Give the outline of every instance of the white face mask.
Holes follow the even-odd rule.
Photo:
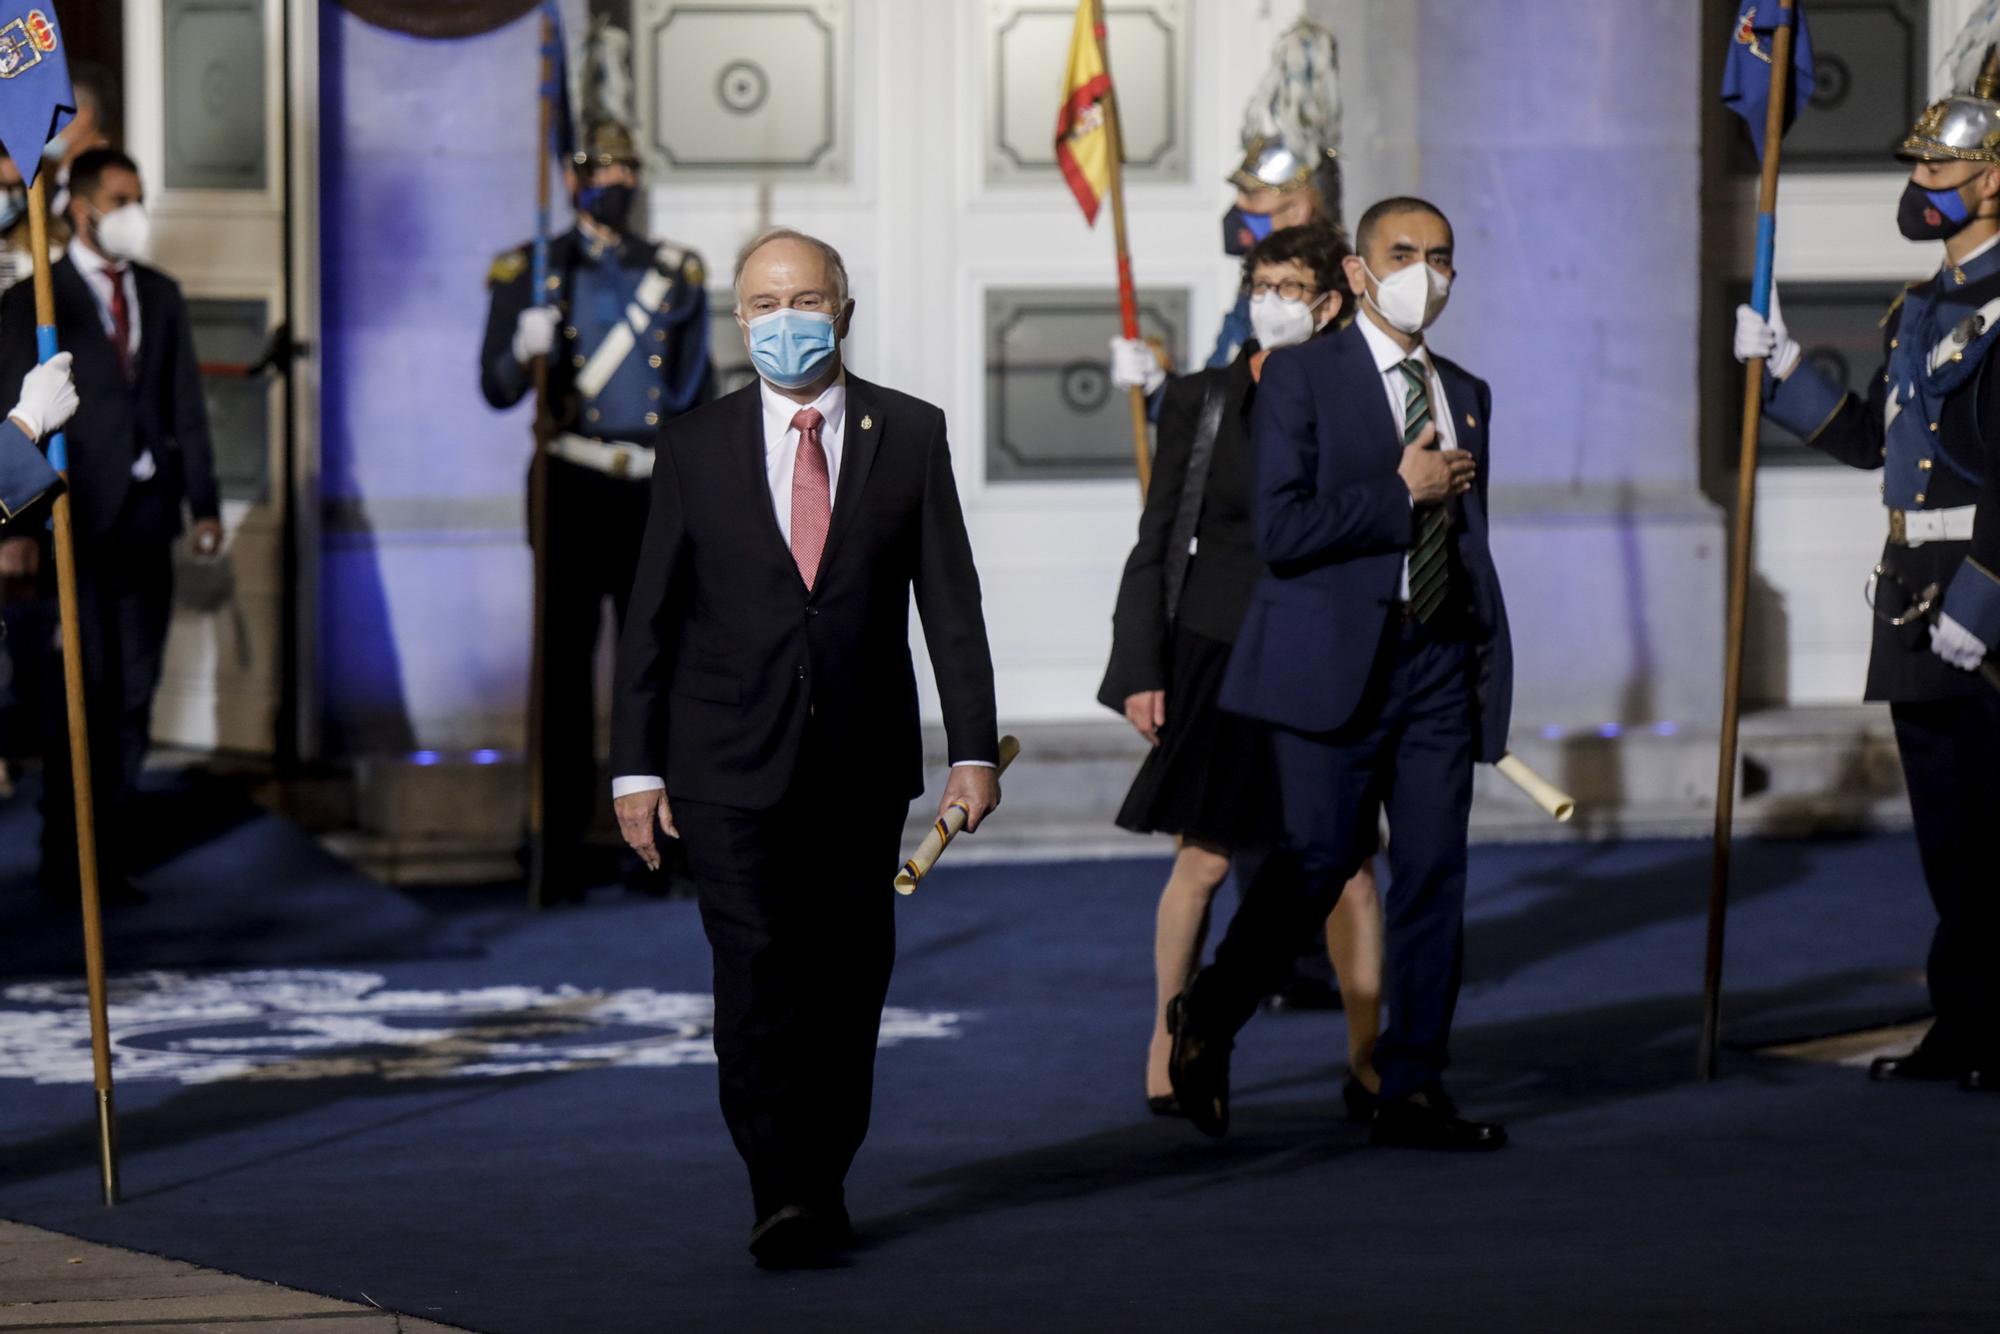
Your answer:
[[[1368,300],[1390,326],[1405,334],[1415,335],[1433,323],[1448,302],[1452,279],[1427,263],[1412,263],[1385,278],[1378,278],[1363,260],[1364,271],[1376,282],[1376,294]]]
[[[1326,300],[1326,293],[1310,304],[1303,301],[1285,299],[1275,292],[1252,296],[1249,314],[1254,333],[1261,348],[1269,350],[1295,345],[1308,339],[1319,326],[1314,310]]]
[[[98,247],[113,260],[126,261],[145,258],[149,251],[150,235],[150,219],[142,203],[134,202],[98,215],[95,230]]]

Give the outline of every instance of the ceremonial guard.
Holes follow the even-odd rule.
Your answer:
[[[1960,1081],[1966,1089],[1992,1089],[2000,1075],[2000,887],[1989,839],[2000,824],[2000,674],[1990,653],[2000,642],[2000,374],[1992,356],[2000,328],[2000,57],[1989,47],[1973,90],[1930,105],[1897,153],[1915,165],[1899,206],[1899,226],[1906,238],[1942,241],[1945,261],[1935,275],[1906,289],[1884,319],[1885,362],[1860,398],[1807,359],[1784,325],[1774,291],[1768,321],[1747,305],[1737,308],[1736,355],[1767,359],[1765,414],[1851,467],[1882,470],[1888,534],[1873,588],[1876,619],[1865,697],[1889,703],[1908,786],[1922,866],[1939,918],[1927,964],[1936,1022],[1913,1053],[1874,1062],[1875,1079]]]
[[[1246,105],[1241,136],[1243,158],[1226,179],[1237,195],[1222,219],[1223,251],[1228,256],[1241,257],[1274,231],[1322,219],[1343,232],[1338,146],[1340,131],[1336,41],[1329,29],[1302,19],[1279,41],[1272,63]],[[1112,338],[1111,373],[1119,389],[1142,386],[1157,417],[1160,393],[1172,371],[1161,352],[1143,339]],[[1250,311],[1251,295],[1246,284],[1222,323],[1205,367],[1212,370],[1230,366],[1253,333]]]
[[[607,596],[621,624],[643,533],[658,427],[713,396],[703,262],[692,249],[631,235],[625,228],[639,189],[639,160],[628,128],[613,119],[592,122],[566,176],[576,209],[576,228],[550,241],[546,291],[533,293],[528,245],[499,255],[488,278],[491,300],[481,356],[481,390],[494,408],[510,408],[531,391],[534,360],[546,356],[549,417],[546,580],[542,686],[545,871],[548,898],[579,897],[588,880],[578,858],[594,809],[596,763],[592,665]]]

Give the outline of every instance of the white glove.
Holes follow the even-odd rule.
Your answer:
[[[1979,638],[1950,616],[1941,613],[1937,622],[1931,626],[1931,650],[1948,665],[1963,671],[1976,671],[1988,654],[1988,647]]]
[[[562,315],[555,306],[535,306],[523,310],[519,315],[512,343],[512,351],[516,361],[525,366],[537,358],[548,355],[554,349],[556,333]]]
[[[71,353],[63,351],[28,371],[22,382],[20,400],[8,415],[22,425],[31,438],[39,441],[60,430],[71,418],[79,406],[79,398],[71,373]]]
[[[1121,389],[1140,388],[1149,396],[1166,380],[1167,374],[1151,346],[1142,340],[1115,337],[1110,340],[1111,358],[1110,373],[1113,383]]]
[[[1797,365],[1801,352],[1799,344],[1789,336],[1781,311],[1777,289],[1774,283],[1770,295],[1771,312],[1768,321],[1747,304],[1737,306],[1734,355],[1741,364],[1759,356],[1765,359],[1769,373],[1777,380],[1785,379]]]

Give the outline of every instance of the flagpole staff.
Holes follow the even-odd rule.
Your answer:
[[[1090,0],[1092,24],[1109,85],[1102,103],[1110,149],[1108,156],[1108,179],[1116,255],[1122,336],[1129,340],[1138,340],[1140,333],[1127,232],[1122,169],[1123,146],[1114,81],[1109,80],[1110,69],[1103,0]],[[1142,498],[1149,489],[1151,468],[1146,397],[1143,387],[1134,384],[1129,392],[1135,462]]]
[[[1698,1077],[1705,1082],[1715,1077],[1718,1053],[1723,956],[1727,906],[1744,654],[1765,359],[1758,357],[1747,361],[1739,449],[1739,473],[1731,559],[1724,694],[1707,930],[1702,1019],[1698,1058]],[[1774,36],[1770,92],[1766,113],[1751,303],[1759,315],[1768,317],[1771,304],[1778,177],[1793,55],[1795,0],[1778,0],[1781,17]]]
[[[81,642],[71,500],[66,488],[53,505],[54,552],[57,570],[61,647],[74,799],[87,987],[97,1111],[99,1162],[104,1203],[109,1206],[119,1203],[119,1180],[106,981],[88,724],[85,709],[85,675]],[[48,262],[46,171],[37,171],[28,188],[28,207],[39,360],[45,362],[57,353],[53,290]],[[67,479],[66,440],[60,432],[49,441],[50,464]]]
[[[547,357],[543,354],[533,361],[534,408],[529,520],[533,571],[532,647],[530,668],[527,755],[529,775],[528,818],[529,840],[528,896],[531,911],[545,906],[547,869],[545,748],[546,715],[544,695],[548,584],[548,446],[551,434]],[[538,129],[535,150],[537,223],[531,265],[531,304],[543,302],[547,294],[551,200],[550,161],[554,134],[556,62],[554,49],[557,39],[554,21],[545,6],[541,12]]]

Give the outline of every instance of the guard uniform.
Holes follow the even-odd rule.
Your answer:
[[[576,892],[576,858],[601,793],[594,747],[593,664],[603,602],[608,595],[620,624],[643,535],[658,426],[713,397],[704,268],[698,254],[677,246],[624,235],[610,245],[574,230],[550,241],[546,292],[532,293],[530,250],[525,246],[498,256],[489,275],[490,305],[481,358],[482,393],[495,408],[511,408],[533,389],[533,369],[516,361],[512,347],[518,318],[529,305],[552,305],[563,312],[563,325],[547,370],[550,410],[556,432],[549,445],[547,595],[543,653],[545,838],[552,893]]]
[[[1882,470],[1888,533],[1874,595],[1877,613],[1865,698],[1889,702],[1908,787],[1923,869],[1939,918],[1927,966],[1937,1020],[1923,1047],[1935,1071],[1992,1071],[2000,1054],[2000,875],[1995,872],[1991,839],[2000,825],[2000,690],[1981,675],[1951,666],[1932,652],[1925,603],[1951,617],[1990,648],[2000,645],[2000,364],[2000,239],[1905,290],[1883,321],[1885,360],[1863,400],[1805,360],[1784,380],[1767,383],[1765,412],[1817,448],[1852,467]],[[1903,157],[1995,162],[2000,103],[1957,96],[1931,108],[1902,149]],[[1960,133],[1950,112],[1976,112],[1976,133]]]

